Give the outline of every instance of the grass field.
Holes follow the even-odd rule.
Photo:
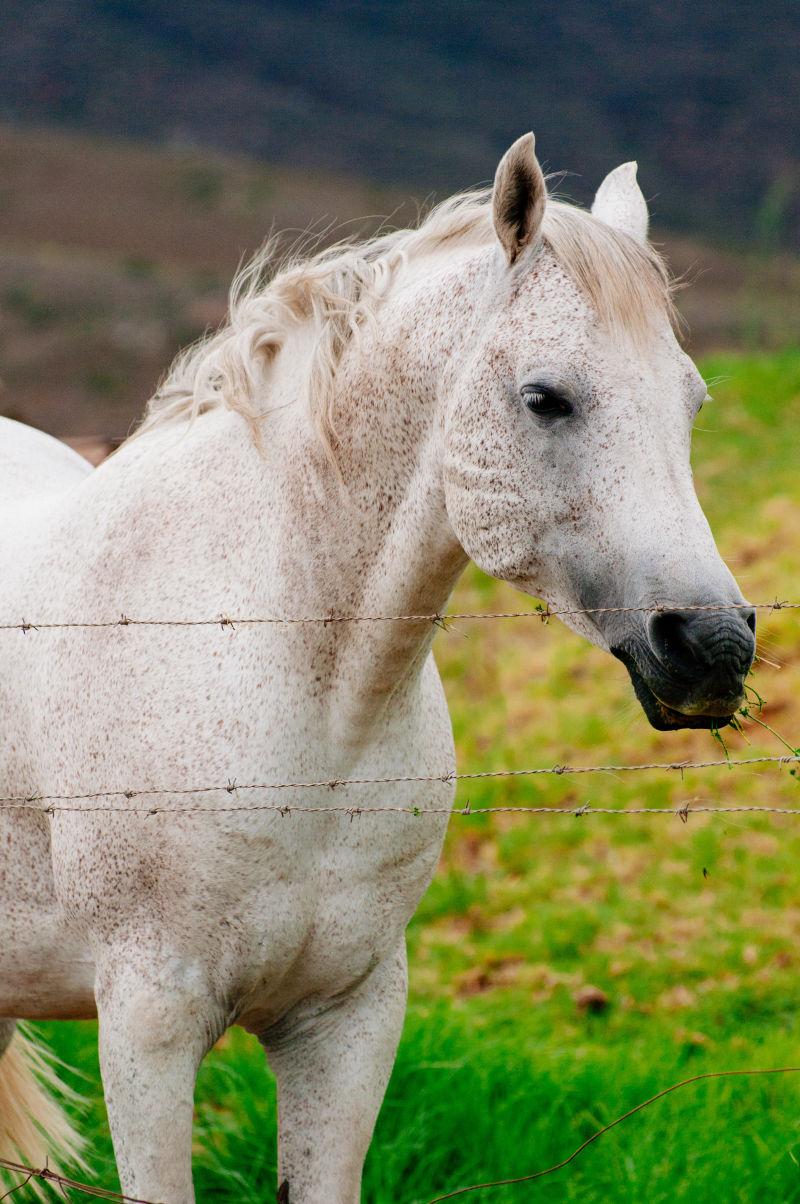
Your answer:
[[[462,1184],[530,1172],[560,1160],[596,1128],[676,1079],[710,1070],[800,1064],[800,822],[790,817],[576,818],[505,816],[454,818],[440,870],[410,929],[411,999],[404,1039],[367,1165],[364,1198],[374,1204],[413,1204]],[[551,621],[465,622],[439,636],[437,651],[451,704],[461,769],[678,759],[722,753],[708,733],[657,734],[646,725],[622,667]],[[539,1183],[463,1197],[500,1204],[513,1201],[800,1201],[800,1075],[699,1084],[676,1094],[607,1135],[569,1169]],[[719,358],[702,364],[716,400],[702,411],[695,440],[697,485],[722,549],[751,600],[800,599],[800,351],[759,358]],[[275,1124],[273,1087],[256,1044],[236,1031],[223,1040],[202,1068],[197,1095],[196,1170],[199,1200],[241,1204],[272,1199]],[[510,804],[679,805],[688,800],[800,806],[800,782],[786,767],[673,774],[543,778],[468,784],[459,797],[475,806]],[[760,654],[754,684],[767,701],[761,716],[793,745],[800,743],[800,615],[790,611],[760,615]],[[97,1074],[94,1025],[40,1026],[60,1055],[88,1077],[74,1080],[92,1100],[79,1123],[92,1139],[97,1182],[116,1185]],[[471,571],[459,588],[453,609],[517,609],[519,597]],[[771,733],[751,723],[727,740],[732,756],[786,751]],[[587,986],[596,988],[597,1010],[580,1007],[575,997]]]

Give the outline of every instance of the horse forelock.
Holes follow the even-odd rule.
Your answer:
[[[416,227],[384,233],[360,242],[342,242],[310,254],[298,253],[279,259],[277,238],[270,241],[235,277],[230,291],[228,319],[220,329],[180,353],[150,402],[137,435],[163,425],[191,419],[211,409],[226,407],[246,417],[258,441],[261,420],[266,416],[262,403],[268,369],[294,329],[311,326],[310,352],[306,366],[306,400],[323,445],[331,451],[334,436],[332,417],[335,373],[343,351],[364,326],[375,323],[381,305],[402,268],[411,261],[451,246],[484,246],[494,242],[490,189],[457,194],[432,209]],[[550,198],[547,203],[541,241],[587,299],[605,328],[640,342],[666,317],[676,323],[669,272],[657,250],[615,229],[576,206]]]

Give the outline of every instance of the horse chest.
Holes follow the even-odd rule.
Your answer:
[[[329,817],[320,825],[316,816],[309,819],[316,830],[313,853],[306,842],[292,854],[276,859],[282,871],[253,891],[240,911],[231,934],[231,946],[238,950],[228,972],[249,1012],[258,1016],[258,1024],[274,1020],[303,998],[335,996],[358,982],[397,945],[435,867],[444,831],[444,818],[363,814],[354,818]],[[386,824],[395,824],[394,838],[387,839]]]

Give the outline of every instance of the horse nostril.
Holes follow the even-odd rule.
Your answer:
[[[660,663],[670,672],[694,676],[699,672],[705,676],[711,672],[720,679],[745,674],[751,663],[755,647],[755,612],[751,609],[733,609],[708,612],[702,610],[664,611],[651,615],[647,630],[652,651]]]
[[[691,638],[688,619],[684,613],[667,611],[654,614],[649,620],[648,631],[651,647],[659,661],[669,666],[690,671],[698,665],[694,642]]]

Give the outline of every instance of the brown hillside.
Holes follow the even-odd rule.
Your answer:
[[[223,319],[227,286],[236,268],[275,229],[291,238],[310,228],[323,238],[348,222],[348,233],[372,229],[388,215],[395,224],[413,219],[417,202],[360,182],[185,149],[163,150],[51,131],[30,132],[0,126],[0,410],[62,435],[125,435],[177,349]],[[753,261],[711,250],[688,239],[663,238],[676,273],[695,276],[695,285],[682,298],[695,350],[746,343],[773,345],[792,340],[800,326],[800,271],[795,260]]]

